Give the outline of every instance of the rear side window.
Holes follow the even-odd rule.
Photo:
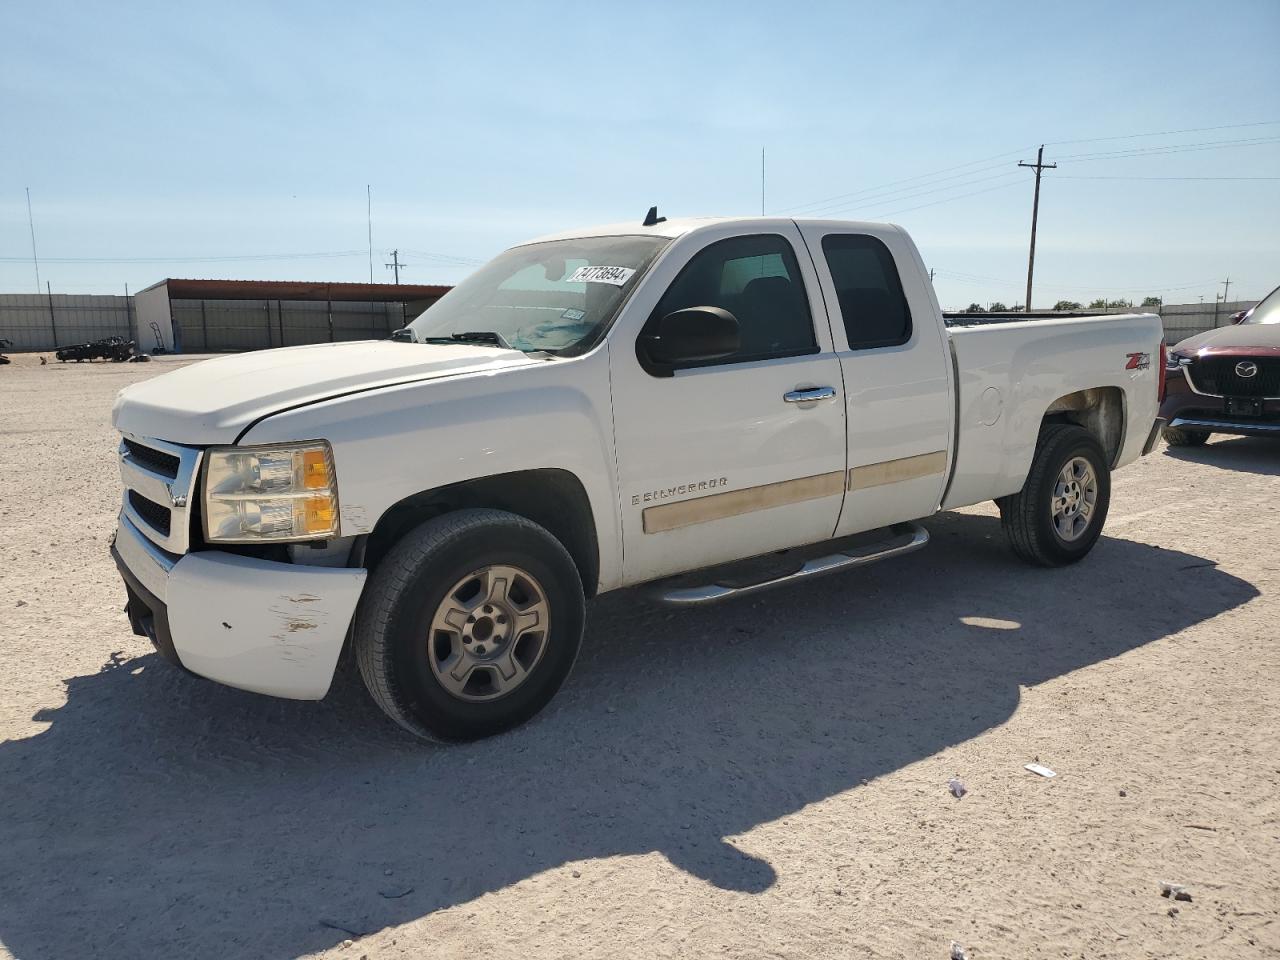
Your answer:
[[[738,353],[713,363],[720,364],[815,353],[817,348],[808,300],[791,244],[781,235],[757,235],[720,240],[694,255],[660,300],[651,321],[683,308],[715,306],[727,310],[738,319],[742,347]]]
[[[823,238],[822,247],[835,288],[850,348],[855,350],[903,344],[910,339],[912,330],[910,312],[893,257],[887,247],[878,239],[867,235],[831,234]]]

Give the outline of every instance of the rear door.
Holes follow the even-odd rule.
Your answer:
[[[937,303],[915,246],[901,230],[892,226],[811,221],[798,224],[816,266],[828,310],[843,382],[848,448],[847,492],[836,535],[844,535],[933,514],[939,506],[948,473],[954,432],[953,375],[948,345]]]
[[[839,366],[812,263],[792,220],[772,220],[705,228],[679,238],[642,285],[609,338],[617,459],[624,532],[624,578],[631,583],[829,538],[838,519],[844,489],[845,429]],[[686,365],[667,377],[648,372],[637,357],[636,342],[651,322],[679,309],[698,306],[725,308],[739,319],[742,348],[730,358]]]

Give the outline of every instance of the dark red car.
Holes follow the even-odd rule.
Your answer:
[[[1276,289],[1233,325],[1207,331],[1179,342],[1167,353],[1167,393],[1158,415],[1166,421],[1163,437],[1172,446],[1202,445],[1213,432],[1246,436],[1280,436],[1280,288]]]

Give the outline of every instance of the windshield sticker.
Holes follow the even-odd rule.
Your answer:
[[[621,287],[634,275],[636,269],[618,266],[597,265],[580,267],[573,274],[566,278],[567,282],[590,283],[605,283]]]
[[[561,318],[572,321],[577,321],[581,320],[586,316],[584,311],[572,308],[566,309],[560,314]]]

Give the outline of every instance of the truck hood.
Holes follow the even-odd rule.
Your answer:
[[[1280,324],[1239,324],[1209,330],[1180,341],[1173,347],[1173,351],[1185,355],[1206,353],[1227,354],[1280,354]]]
[[[539,362],[518,351],[472,344],[444,345],[381,341],[364,341],[273,349],[209,359],[130,386],[120,392],[113,408],[112,424],[122,432],[192,445],[233,443],[247,426],[271,414],[351,393],[463,374],[490,374]]]

